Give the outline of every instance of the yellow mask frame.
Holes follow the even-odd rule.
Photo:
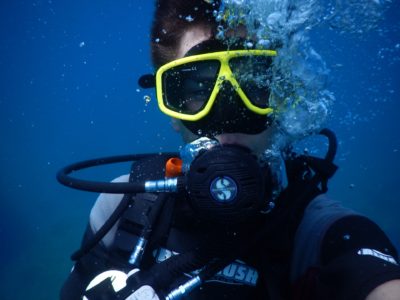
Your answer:
[[[238,57],[251,56],[268,56],[273,57],[277,55],[276,50],[268,50],[250,49],[248,50],[235,50],[221,51],[184,57],[170,62],[162,66],[157,70],[156,77],[156,94],[159,107],[162,112],[171,117],[183,120],[192,121],[198,121],[209,113],[214,103],[223,83],[226,81],[230,82],[234,89],[240,97],[246,107],[253,112],[260,115],[270,115],[274,111],[271,107],[262,108],[254,105],[245,93],[240,86],[233,73],[229,64],[230,59]],[[163,77],[164,73],[171,69],[181,65],[193,62],[198,62],[201,61],[220,61],[220,68],[212,91],[204,107],[199,111],[193,114],[185,113],[174,110],[170,108],[165,104],[163,86]]]

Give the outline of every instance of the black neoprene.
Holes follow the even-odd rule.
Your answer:
[[[329,296],[333,299],[342,299],[363,300],[374,288],[387,281],[400,278],[400,270],[397,252],[393,245],[381,229],[373,221],[361,216],[349,216],[341,219],[336,222],[330,227],[325,236],[321,248],[321,262],[322,266],[319,278],[320,280],[321,288],[329,290]]]

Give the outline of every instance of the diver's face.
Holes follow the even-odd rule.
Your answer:
[[[256,154],[261,154],[271,144],[270,141],[271,130],[269,128],[257,134],[233,133],[223,133],[215,135],[215,138],[222,144],[232,144],[244,146],[252,150]],[[177,53],[176,59],[182,58],[193,47],[211,38],[212,36],[210,32],[200,28],[193,28],[185,32],[181,40]],[[173,119],[172,122],[174,129],[180,132],[183,138],[186,143],[190,142],[200,137],[200,136],[193,133],[178,119]]]

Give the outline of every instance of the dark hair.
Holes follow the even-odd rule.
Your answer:
[[[206,30],[210,31],[214,36],[216,32],[218,24],[214,15],[219,8],[220,4],[220,0],[156,0],[156,7],[151,32],[151,52],[153,65],[157,68],[166,63],[175,59],[179,46],[182,37],[185,32],[194,27],[202,27]]]

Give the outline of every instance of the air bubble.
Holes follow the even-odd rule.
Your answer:
[[[190,15],[189,15],[185,17],[185,20],[189,22],[193,22],[194,20],[194,18]]]
[[[149,95],[145,95],[143,98],[145,102],[145,105],[149,104],[151,101],[151,97]]]

